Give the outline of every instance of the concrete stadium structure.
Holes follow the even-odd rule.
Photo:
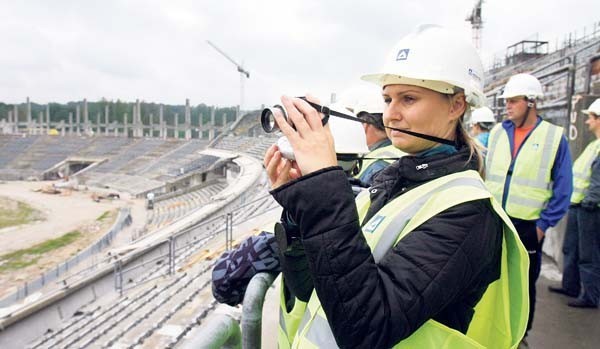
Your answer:
[[[0,348],[93,348],[176,347],[191,337],[201,336],[203,320],[217,307],[209,291],[211,262],[203,250],[220,242],[232,243],[231,230],[248,231],[276,218],[278,206],[268,194],[261,162],[264,152],[275,139],[261,133],[257,113],[246,114],[225,130],[212,127],[214,137],[206,140],[188,138],[189,122],[178,128],[187,135],[182,139],[170,138],[162,118],[156,125],[140,125],[139,102],[132,125],[97,124],[95,135],[91,136],[92,127],[83,102],[83,123],[49,125],[29,119],[22,123],[14,119],[15,111],[0,123],[0,130],[7,131],[0,138],[0,180],[68,178],[77,185],[84,185],[143,198],[149,192],[156,194],[155,205],[142,231],[127,245],[102,250],[95,268],[79,270],[76,276],[66,274],[60,278],[66,281],[41,289],[37,299],[24,302],[21,296],[19,304],[4,308],[0,318]],[[584,116],[579,112],[600,96],[600,31],[596,31],[554,52],[533,55],[517,52],[507,57],[505,65],[491,70],[486,78],[486,96],[500,121],[503,103],[497,98],[508,78],[517,72],[529,72],[541,79],[546,96],[540,105],[541,112],[552,122],[565,127],[574,158],[580,153],[592,136],[585,133]],[[544,251],[560,265],[562,256],[560,252],[564,227],[560,225],[548,236]],[[41,135],[50,128],[61,130],[57,136]],[[143,137],[156,131],[159,137]]]

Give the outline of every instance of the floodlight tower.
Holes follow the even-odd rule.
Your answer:
[[[483,26],[482,15],[482,8],[483,0],[477,0],[477,2],[472,10],[470,14],[468,14],[465,20],[471,23],[472,31],[472,40],[475,47],[479,52],[481,48],[481,43],[482,39],[481,34]]]
[[[244,64],[240,65],[214,44],[211,41],[207,40],[207,43],[223,56],[237,67],[237,70],[240,74],[240,101],[238,109],[236,114],[236,121],[240,116],[240,112],[243,108],[244,96],[244,85],[245,79],[249,79],[250,73],[244,69],[243,65]]]

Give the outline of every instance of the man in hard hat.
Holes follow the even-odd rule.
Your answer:
[[[471,125],[471,133],[473,137],[477,140],[482,147],[487,148],[488,144],[489,133],[492,128],[496,122],[494,115],[491,109],[487,107],[480,107],[482,108],[475,109],[472,113],[470,125]]]
[[[564,265],[562,287],[549,286],[549,291],[578,298],[568,303],[569,306],[577,308],[598,308],[600,295],[600,236],[599,232],[600,222],[600,98],[594,101],[588,109],[581,111],[589,117],[586,121],[590,131],[594,133],[596,140],[590,143],[576,160],[573,167],[574,181],[574,189],[571,199],[571,205],[568,212],[567,228],[563,247],[564,259]]]
[[[529,74],[516,74],[509,79],[501,96],[506,101],[507,119],[493,128],[490,134],[486,162],[486,184],[489,190],[502,205],[514,224],[524,245],[528,251],[530,260],[529,283],[530,311],[527,330],[531,329],[535,309],[536,281],[539,276],[541,264],[541,248],[546,230],[550,227],[555,226],[568,210],[572,187],[572,165],[567,141],[562,128],[543,120],[537,113],[537,102],[543,96],[542,87],[538,79]]]
[[[373,177],[380,171],[400,157],[406,154],[394,146],[388,138],[385,130],[382,117],[385,104],[380,93],[370,95],[362,94],[359,98],[358,103],[353,108],[353,112],[357,117],[371,123],[363,123],[364,132],[366,136],[366,140],[369,151],[362,160],[362,165],[360,171],[355,177],[367,185],[371,185]]]

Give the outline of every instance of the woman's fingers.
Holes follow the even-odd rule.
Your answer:
[[[304,100],[298,98],[294,98],[293,101],[294,106],[305,116],[304,119],[308,127],[313,131],[322,128],[322,120],[323,114],[322,114]],[[307,94],[306,99],[311,102],[319,104],[318,99],[311,95]]]
[[[298,98],[291,98],[287,96],[282,96],[281,100],[288,113],[288,118],[290,119],[296,130],[301,137],[305,137],[307,133],[311,131],[311,128],[306,119],[309,116],[308,113],[316,113],[316,110],[309,105],[304,101]],[[297,102],[301,102],[309,108],[305,108],[299,109]]]
[[[277,152],[278,148],[276,144],[273,144],[272,146],[268,148],[264,156],[263,160],[263,164],[264,168],[268,168],[267,167],[276,150]]]

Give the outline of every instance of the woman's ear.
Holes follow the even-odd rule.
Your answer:
[[[451,96],[450,101],[450,115],[449,115],[451,120],[456,120],[463,116],[466,111],[467,105],[465,96],[463,92],[459,92]]]

